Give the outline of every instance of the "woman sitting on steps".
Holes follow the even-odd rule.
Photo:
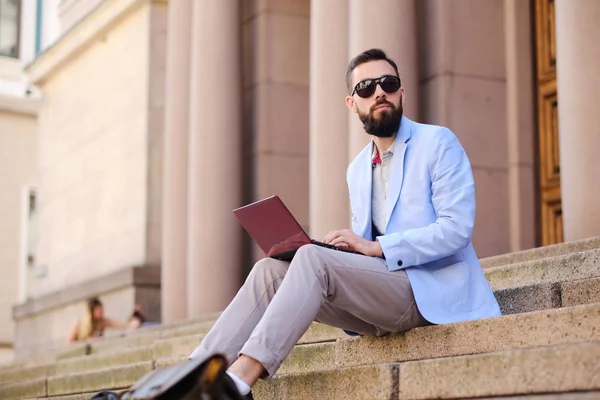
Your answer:
[[[78,321],[73,327],[69,334],[68,338],[69,344],[78,341],[84,341],[100,337],[102,337],[106,328],[111,328],[124,329],[128,332],[132,331],[138,328],[145,320],[140,307],[136,305],[132,317],[127,321],[118,321],[110,319],[104,317],[104,311],[102,302],[98,298],[94,297],[87,301],[85,314],[83,318]]]

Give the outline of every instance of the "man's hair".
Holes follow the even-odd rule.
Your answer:
[[[356,67],[360,65],[371,61],[380,60],[384,60],[388,62],[394,69],[399,78],[399,72],[396,63],[386,56],[388,55],[382,50],[377,48],[373,48],[365,51],[361,53],[352,59],[349,64],[346,75],[346,82],[348,93],[352,92],[351,81],[351,75],[353,71]]]

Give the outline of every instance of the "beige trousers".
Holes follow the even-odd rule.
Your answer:
[[[243,286],[198,347],[191,353],[190,358],[203,357],[216,352],[224,353],[231,363],[240,355],[244,354],[259,361],[266,369],[265,377],[273,375],[299,339],[314,321],[323,323],[362,334],[379,336],[392,332],[399,332],[429,324],[418,311],[410,284],[405,272],[401,270],[390,272],[382,259],[342,252],[314,245],[305,245],[299,249],[291,263],[267,258],[256,263]]]

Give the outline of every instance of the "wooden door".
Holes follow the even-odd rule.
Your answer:
[[[538,124],[538,161],[540,229],[542,245],[556,244],[563,241],[562,210],[560,180],[560,169],[558,131],[558,122],[556,70],[555,19],[554,0],[535,0],[535,27],[536,69]]]

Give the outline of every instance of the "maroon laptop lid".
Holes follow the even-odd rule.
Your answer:
[[[268,257],[276,257],[281,254],[298,249],[303,245],[311,243],[311,240],[303,229],[277,195],[270,197],[234,210],[234,214],[252,238]]]

